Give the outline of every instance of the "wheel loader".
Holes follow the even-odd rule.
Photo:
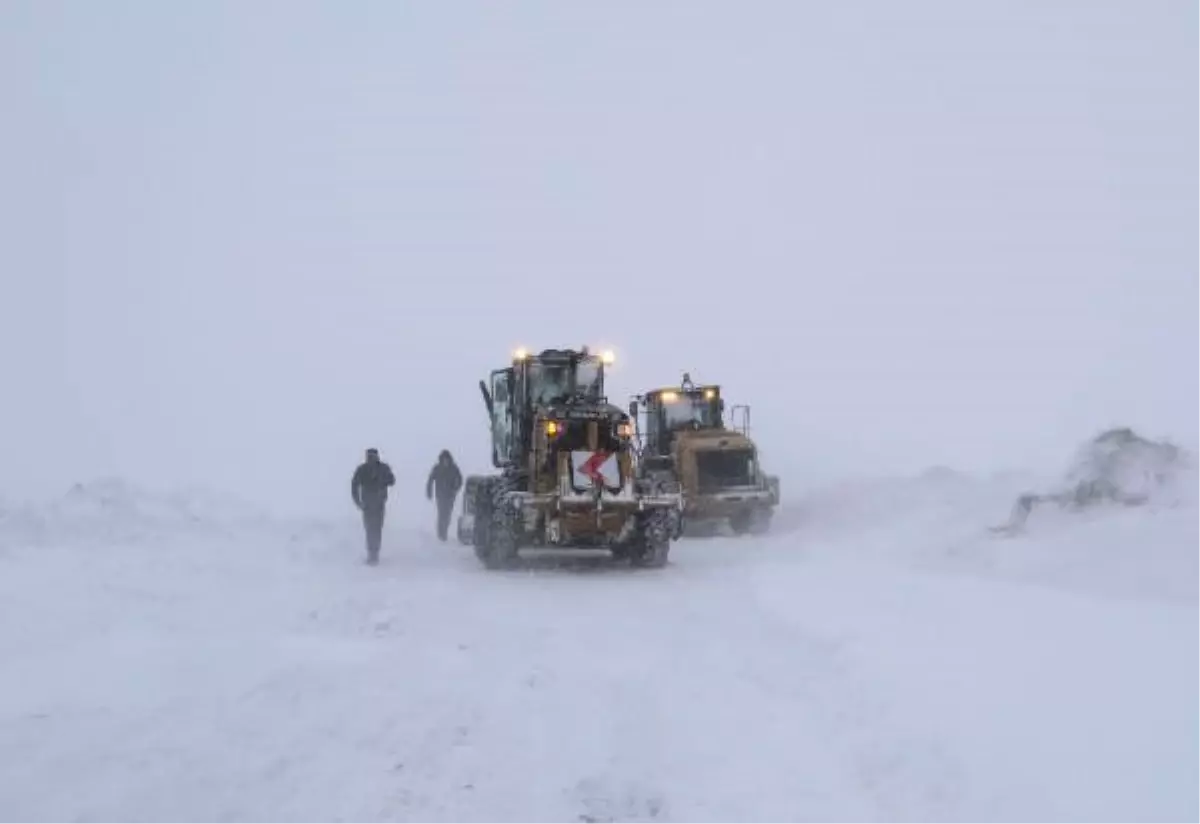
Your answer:
[[[490,423],[492,462],[498,473],[466,477],[457,533],[459,541],[472,547],[485,567],[496,569],[514,565],[522,548],[596,548],[641,567],[662,567],[668,561],[674,514],[682,505],[681,494],[654,490],[634,472],[634,425],[624,410],[608,401],[605,394],[605,368],[612,363],[611,353],[595,354],[584,346],[580,349],[547,349],[535,354],[518,349],[508,366],[495,370],[479,384]]]
[[[696,385],[685,372],[679,385],[653,389],[631,399],[629,409],[631,418],[638,423],[638,474],[651,489],[682,494],[685,504],[672,524],[673,535],[710,533],[726,522],[735,534],[761,534],[767,531],[780,498],[779,477],[764,473],[757,446],[749,435],[750,407],[742,404],[730,408],[731,425],[726,425],[724,399],[719,385]]]

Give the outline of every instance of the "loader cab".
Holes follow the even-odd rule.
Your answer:
[[[685,381],[678,387],[656,389],[646,393],[643,399],[646,424],[644,450],[647,456],[666,456],[670,454],[677,435],[682,431],[720,429],[724,428],[724,402],[720,394],[720,387],[713,385],[695,386],[685,377]],[[630,407],[636,409],[636,400]]]

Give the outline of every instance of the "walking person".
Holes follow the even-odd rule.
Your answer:
[[[462,475],[448,450],[442,449],[437,462],[431,470],[427,482],[426,494],[428,499],[433,500],[436,493],[437,515],[437,534],[440,541],[447,541],[448,529],[456,496],[462,485]]]
[[[366,534],[367,564],[376,565],[379,559],[388,488],[394,485],[395,477],[389,465],[380,460],[378,450],[374,448],[366,449],[366,461],[358,466],[353,475],[351,483],[351,493],[355,504],[362,513],[364,528]]]

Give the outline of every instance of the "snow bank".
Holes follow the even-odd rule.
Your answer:
[[[102,478],[91,482],[77,484],[60,497],[47,502],[0,508],[0,546],[44,546],[136,544],[150,542],[177,541],[187,537],[206,540],[228,539],[278,531],[282,525],[269,514],[233,497],[200,488],[192,488],[163,492],[152,491],[118,478]]]
[[[1197,501],[1197,469],[1191,454],[1169,443],[1144,439],[1125,428],[1103,433],[1080,446],[1058,479],[1013,472],[978,477],[937,466],[915,476],[846,481],[789,503],[778,519],[794,550],[816,559],[831,555],[860,560],[880,560],[925,571],[1022,582],[1099,595],[1196,604],[1200,597],[1200,508]],[[995,526],[1019,502],[1034,499],[1039,505],[1023,511],[1019,503],[1015,525]],[[1027,491],[1038,488],[1051,490],[1037,495]]]
[[[1078,449],[1057,494],[1070,495],[1078,504],[1106,498],[1135,503],[1151,503],[1169,506],[1195,503],[1197,495],[1197,466],[1194,456],[1171,442],[1150,440],[1139,435],[1129,428],[1116,428],[1101,433]]]
[[[943,467],[933,467],[914,475],[847,479],[787,500],[777,516],[778,532],[833,533],[868,531],[884,525],[889,529],[907,525],[919,528],[932,522],[943,527],[948,523],[972,526],[992,518],[998,504],[1006,508],[1013,498],[1039,479],[1025,473],[1000,473],[984,476],[976,476]]]

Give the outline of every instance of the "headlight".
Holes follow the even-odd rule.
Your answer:
[[[668,390],[661,393],[661,400],[665,403],[672,403],[678,399],[678,393],[672,390]]]
[[[604,365],[612,365],[615,361],[615,353],[611,350],[606,350],[601,353],[601,360]]]
[[[624,438],[630,438],[633,434],[633,425],[629,421],[618,424],[617,431],[618,436]]]
[[[549,420],[545,422],[545,430],[547,437],[553,438],[558,436],[561,430],[561,428],[558,422],[554,420]]]

